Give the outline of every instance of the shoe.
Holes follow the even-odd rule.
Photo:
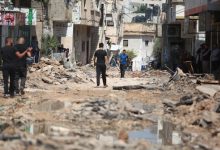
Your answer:
[[[21,90],[21,95],[24,95],[25,94],[24,90]]]
[[[16,96],[20,96],[19,92],[15,92],[14,96],[15,95]]]
[[[108,86],[109,85],[104,85],[104,88],[107,88]]]
[[[14,94],[10,94],[10,98],[14,98],[16,96]]]
[[[9,98],[10,96],[10,94],[4,94],[3,98],[4,97],[5,98]]]

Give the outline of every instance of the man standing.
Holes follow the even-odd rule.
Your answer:
[[[13,97],[14,95],[14,89],[15,71],[16,58],[15,51],[16,53],[16,49],[13,46],[13,39],[9,37],[8,36],[5,40],[5,48],[4,46],[1,50],[1,55],[3,62],[3,66],[2,71],[3,71],[4,89],[4,97],[6,98],[10,96]],[[10,86],[8,89],[8,81],[10,77]]]
[[[95,52],[94,59],[94,64],[96,67],[96,71],[97,87],[101,86],[100,85],[100,76],[102,73],[102,78],[104,87],[107,87],[106,80],[106,70],[107,56],[107,52],[103,49],[104,45],[103,43],[99,43],[99,49]]]
[[[32,48],[27,48],[25,45],[25,41],[24,37],[20,37],[17,42],[17,45],[15,45],[16,51],[16,55],[18,59],[16,72],[15,79],[15,90],[16,94],[19,94],[24,95],[25,93],[24,91],[26,79],[27,73],[27,66],[26,59],[27,57],[31,57],[31,54]],[[19,87],[19,79],[21,80],[20,85]]]
[[[196,52],[196,72],[198,73],[202,73],[202,51],[204,47],[204,44],[201,44],[199,48]]]
[[[126,67],[127,69],[128,55],[126,54],[126,50],[122,50],[124,51],[120,54],[120,61],[119,59],[120,63],[120,68],[121,78],[124,78]]]
[[[38,43],[37,38],[38,37],[34,36],[32,38],[31,45],[32,49],[33,47],[33,51],[34,63],[38,63],[39,61],[40,50],[38,46]]]
[[[214,44],[213,47],[211,54],[211,61],[212,69],[212,73],[214,73],[218,70],[220,63],[220,50],[217,44]]]
[[[209,48],[207,44],[204,44],[204,47],[202,51],[202,64],[203,70],[202,68],[203,72],[204,73],[210,73],[210,62],[211,50],[209,50]]]

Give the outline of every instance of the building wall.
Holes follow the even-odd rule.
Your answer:
[[[138,56],[145,58],[148,56],[149,57],[153,56],[152,55],[154,42],[154,38],[153,36],[141,35],[124,35],[123,41],[124,40],[128,40],[128,46],[124,46],[123,43],[123,42],[122,40],[120,46],[124,48],[123,49],[131,50],[135,52]],[[145,41],[148,41],[148,45],[145,44]]]
[[[95,27],[83,25],[75,25],[74,28],[74,36],[73,40],[75,49],[75,53],[76,61],[82,63],[82,64],[86,64],[90,63],[93,56],[94,52],[97,48],[99,38],[98,31],[98,27]]]
[[[31,3],[31,7],[35,9],[36,9],[37,15],[37,21],[36,26],[32,26],[31,33],[32,31],[31,35],[36,36],[37,36],[38,44],[39,42],[39,47],[41,47],[41,41],[43,34],[43,24],[44,26],[43,19],[44,19],[43,14],[43,8],[41,3],[35,0],[32,0]]]
[[[80,14],[80,24],[92,26],[99,26],[100,19],[101,15],[100,10],[101,1],[100,0],[98,4],[96,4],[96,1],[88,0],[85,0],[81,1],[76,2],[78,3],[81,5]]]
[[[49,3],[49,16],[50,20],[55,21],[64,21],[68,22],[72,21],[72,8],[67,6],[67,5],[64,1],[58,0],[50,0]]]
[[[137,57],[133,59],[133,63],[132,70],[135,71],[141,71],[142,67],[142,66],[147,65],[152,55],[154,42],[154,38],[153,36],[141,35],[142,36],[134,35],[124,35],[124,39],[123,40],[128,40],[128,46],[123,46],[123,41],[121,43],[121,47],[123,47],[123,49],[130,50],[134,51],[137,55]],[[145,41],[148,41],[148,45],[145,45]]]

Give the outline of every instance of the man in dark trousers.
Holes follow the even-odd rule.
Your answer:
[[[3,71],[4,89],[4,97],[6,98],[10,96],[13,97],[14,95],[14,89],[15,71],[15,67],[16,61],[17,59],[15,54],[16,50],[13,46],[13,39],[9,37],[8,36],[5,40],[5,48],[4,46],[1,50],[1,55],[3,62],[2,71]],[[10,86],[8,89],[8,83],[10,77]]]
[[[119,59],[120,63],[120,66],[121,78],[124,78],[125,74],[125,71],[127,67],[128,57],[127,53],[126,55],[126,50],[122,50],[124,51],[120,54],[120,61]]]
[[[34,58],[34,62],[37,63],[39,62],[40,48],[39,50],[37,38],[36,36],[33,36],[31,42],[31,46],[33,49],[33,50],[32,54]]]
[[[26,59],[27,57],[31,57],[31,53],[32,49],[31,47],[27,48],[25,45],[25,41],[24,37],[20,37],[17,42],[17,45],[15,45],[16,51],[16,55],[18,59],[17,64],[17,66],[15,78],[15,90],[17,96],[19,94],[24,95],[25,93],[24,91],[26,79],[27,73],[27,64]],[[21,80],[20,83],[20,87],[19,84],[19,79]]]
[[[96,50],[94,57],[94,64],[96,67],[96,73],[97,83],[97,87],[101,86],[100,85],[100,75],[102,74],[103,83],[104,87],[107,87],[106,80],[106,70],[107,56],[107,52],[103,49],[104,45],[105,44],[101,43],[99,44],[99,48],[100,49]]]

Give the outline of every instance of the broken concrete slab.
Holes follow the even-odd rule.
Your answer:
[[[142,89],[146,89],[146,87],[142,85],[126,85],[122,86],[113,86],[113,90],[135,90]]]
[[[200,85],[202,86],[197,86],[196,89],[205,94],[207,94],[211,96],[212,97],[218,92],[220,91],[220,85]]]
[[[42,81],[44,81],[44,82],[49,84],[53,84],[53,80],[49,79],[51,78],[46,77],[42,77]]]

